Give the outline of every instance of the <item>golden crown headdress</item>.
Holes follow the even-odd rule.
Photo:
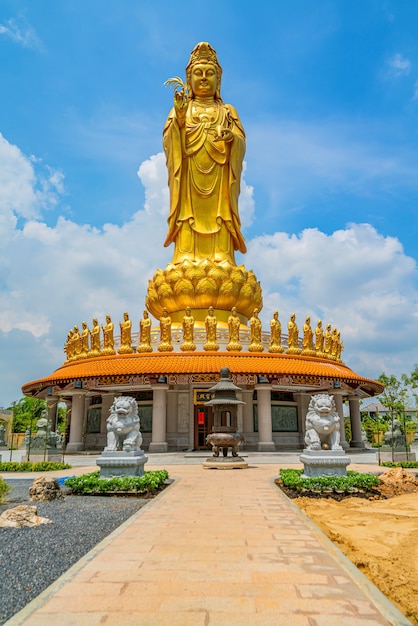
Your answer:
[[[218,61],[216,52],[208,42],[199,42],[194,48],[191,53],[189,61],[186,70],[196,63],[211,63],[217,66],[221,72],[221,68]]]

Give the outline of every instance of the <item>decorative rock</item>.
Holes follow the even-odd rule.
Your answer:
[[[59,483],[55,478],[42,476],[35,479],[32,485],[29,489],[30,501],[46,502],[58,499],[63,498]]]
[[[37,515],[37,506],[20,505],[5,511],[0,515],[0,527],[9,528],[20,528],[24,526],[32,527],[47,523],[53,523],[48,519]]]

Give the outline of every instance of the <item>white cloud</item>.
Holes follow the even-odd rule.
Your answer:
[[[0,259],[0,351],[5,362],[0,392],[0,406],[20,397],[19,387],[25,382],[45,376],[59,366],[64,359],[63,346],[69,328],[86,320],[89,326],[94,315],[102,322],[108,313],[117,325],[126,309],[136,328],[142,313],[148,281],[158,267],[164,267],[171,260],[172,248],[164,249],[168,203],[165,163],[162,153],[152,156],[140,166],[138,173],[145,188],[146,205],[121,226],[106,224],[100,229],[60,217],[54,226],[48,226],[42,219],[42,207],[48,207],[59,199],[62,179],[22,154],[19,149],[2,138],[0,146],[0,224],[5,234]],[[346,348],[344,358],[359,374],[376,377],[383,369],[393,373],[410,370],[417,359],[413,338],[418,336],[417,268],[412,258],[406,256],[399,241],[382,235],[369,224],[352,224],[329,235],[315,229],[306,229],[298,237],[282,232],[247,240],[248,253],[243,260],[247,268],[254,270],[263,287],[264,307],[261,316],[266,329],[273,311],[278,307],[284,327],[293,310],[301,327],[307,314],[315,324],[318,317],[340,328]],[[243,180],[241,206],[243,223],[250,223],[254,208],[253,191]],[[42,175],[49,181],[48,193],[42,187]],[[23,227],[17,226],[16,213],[24,219]]]
[[[399,53],[397,53],[387,60],[387,73],[389,76],[396,77],[405,76],[409,74],[411,69],[411,64],[410,60],[404,57]]]
[[[63,178],[62,173],[47,166],[44,166],[41,160],[24,156],[18,147],[8,142],[0,132],[0,212],[3,226],[7,225],[13,214],[27,219],[40,217],[42,210],[54,208],[58,201],[59,196],[64,193]]]
[[[29,24],[24,16],[20,15],[16,20],[12,18],[0,24],[0,34],[10,39],[23,47],[41,50],[42,48],[42,44],[34,28]]]
[[[253,268],[262,282],[265,304],[262,317],[266,324],[274,309],[279,308],[283,314],[282,319],[286,324],[291,312],[295,311],[300,327],[308,314],[314,320],[320,319],[339,328],[346,347],[345,358],[349,365],[364,375],[377,376],[383,369],[409,371],[417,358],[414,337],[418,336],[418,272],[415,260],[405,255],[401,244],[397,239],[383,236],[368,224],[352,224],[329,235],[314,229],[306,229],[298,236],[281,233],[256,238],[249,242],[246,265]]]

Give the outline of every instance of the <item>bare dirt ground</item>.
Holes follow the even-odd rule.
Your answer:
[[[331,499],[302,497],[293,500],[305,513],[341,550],[399,609],[413,623],[418,623],[418,483],[413,474],[401,469],[391,469],[381,476],[380,494],[384,499],[374,496],[370,499],[348,497],[339,502]]]

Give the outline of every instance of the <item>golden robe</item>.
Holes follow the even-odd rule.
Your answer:
[[[228,261],[235,266],[234,251],[246,252],[245,242],[240,230],[240,220],[238,212],[238,201],[243,158],[245,153],[245,134],[235,109],[218,101],[205,106],[191,99],[188,106],[184,127],[179,127],[173,108],[165,125],[163,137],[168,171],[168,182],[170,190],[170,208],[167,237],[164,246],[175,244],[173,263],[178,264],[186,260],[199,261],[207,259],[217,262]],[[215,140],[219,127],[231,129],[233,136],[233,141]]]

